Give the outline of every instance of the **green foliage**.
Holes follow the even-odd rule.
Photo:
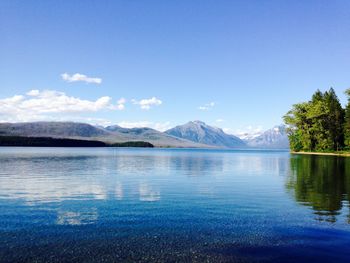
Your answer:
[[[330,89],[330,90],[324,93],[318,90],[313,95],[310,101],[293,105],[293,108],[284,116],[284,120],[288,127],[287,131],[289,136],[291,150],[296,151],[338,151],[344,149],[344,121],[345,113],[333,88]],[[350,122],[349,124],[349,141],[350,139]],[[348,114],[350,119],[350,111]]]
[[[11,146],[34,147],[105,147],[106,145],[104,142],[98,141],[81,140],[73,139],[66,139],[46,137],[32,137],[10,136],[0,136],[0,146]]]
[[[329,148],[338,151],[344,147],[344,120],[345,112],[340,103],[338,98],[335,93],[332,87],[330,91],[325,93],[325,99],[326,107],[329,109],[326,118],[326,127],[328,131],[329,135],[329,142],[331,143]]]
[[[132,141],[119,143],[107,144],[101,141],[84,140],[72,139],[59,138],[43,137],[33,137],[11,136],[0,136],[0,146],[10,146],[33,147],[149,147],[154,147],[152,143],[141,141]]]
[[[346,93],[348,97],[348,101],[347,105],[345,109],[345,114],[344,131],[344,142],[346,149],[350,150],[350,89],[349,89],[344,93]]]
[[[128,141],[130,142],[116,143],[110,144],[110,146],[115,147],[140,147],[153,148],[154,146],[154,145],[148,142],[142,141]]]
[[[289,140],[291,149],[293,149],[295,151],[301,151],[303,150],[302,137],[302,133],[299,131],[294,131],[296,132],[291,132],[289,135]]]

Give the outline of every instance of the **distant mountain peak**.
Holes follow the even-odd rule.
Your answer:
[[[198,126],[209,127],[209,128],[218,130],[223,132],[224,131],[220,128],[215,126],[211,126],[204,122],[199,120],[193,120],[195,121],[191,121],[184,125],[192,125],[190,124]]]
[[[195,121],[191,121],[188,123],[192,123],[200,125],[208,125],[204,122],[199,120],[193,120]]]
[[[217,147],[236,148],[245,146],[245,144],[242,140],[235,136],[224,133],[222,129],[208,125],[202,121],[196,120],[195,121],[191,121],[183,125],[177,126],[165,132],[166,133],[173,136],[189,140],[195,142]]]
[[[289,142],[288,137],[286,131],[286,126],[282,124],[281,125],[277,125],[263,132],[256,133],[252,134],[245,134],[239,137],[242,139],[242,140],[246,142],[249,147],[258,148],[289,148]]]

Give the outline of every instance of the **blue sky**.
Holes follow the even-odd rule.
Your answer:
[[[230,132],[254,130],[260,127],[266,129],[282,122],[282,117],[294,103],[307,100],[316,89],[325,90],[333,86],[344,105],[346,101],[343,91],[350,86],[350,1],[324,1],[320,0],[296,1],[223,1],[190,0],[168,1],[159,0],[89,1],[12,1],[1,0],[0,5],[0,121],[63,120],[83,121],[102,124],[117,123],[127,126],[144,125],[162,129],[198,119],[226,129]]]

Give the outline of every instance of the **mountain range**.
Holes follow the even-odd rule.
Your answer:
[[[225,133],[222,129],[208,125],[201,121],[191,121],[185,124],[177,126],[164,132],[161,132],[147,127],[141,128],[124,128],[116,125],[105,127],[99,127],[84,123],[66,122],[39,122],[17,123],[0,123],[0,135],[13,136],[40,137],[65,138],[91,140],[97,140],[109,143],[113,143],[131,141],[144,141],[149,142],[157,147],[207,148],[278,148],[288,148],[288,138],[285,129],[283,125],[275,127],[259,134],[252,136],[244,136],[240,137]]]
[[[61,138],[98,140],[109,143],[113,143],[131,141],[147,141],[158,147],[196,147],[194,148],[206,147],[204,145],[172,136],[150,128],[135,128],[129,129],[120,127],[116,125],[107,127],[106,128],[93,126],[93,125],[83,123],[67,122],[31,122],[29,123],[0,123],[0,135],[24,136],[31,137],[44,137]]]

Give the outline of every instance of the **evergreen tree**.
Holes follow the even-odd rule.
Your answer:
[[[344,135],[343,131],[344,119],[344,111],[335,92],[332,87],[328,92],[326,92],[324,97],[326,106],[328,108],[328,112],[325,127],[329,132],[328,142],[331,144],[326,148],[334,150],[339,150],[343,148],[344,144]]]
[[[328,131],[326,127],[326,120],[329,113],[329,109],[326,105],[325,100],[326,93],[324,94],[319,91],[317,91],[313,96],[311,101],[309,103],[309,108],[307,114],[308,119],[311,124],[309,128],[309,132],[311,136],[311,144],[310,151],[319,150],[324,150],[328,148],[330,144],[329,139]]]
[[[345,147],[348,149],[350,149],[350,89],[349,89],[344,93],[346,93],[348,97],[348,101],[347,105],[345,109],[345,114],[344,131],[344,139]]]
[[[312,136],[310,132],[311,123],[307,117],[307,114],[309,110],[310,104],[308,103],[301,103],[293,105],[293,109],[288,112],[284,117],[284,121],[288,126],[287,131],[289,135],[290,142],[290,146],[293,151],[312,151]]]
[[[336,151],[341,150],[344,146],[344,133],[345,131],[347,147],[350,147],[350,90],[347,91],[349,98],[349,104],[346,113],[346,124],[344,128],[345,113],[333,88],[330,89],[330,90],[324,93],[318,90],[313,95],[310,101],[293,105],[293,108],[284,116],[284,120],[288,127],[287,131],[289,135],[290,146],[293,151]]]

